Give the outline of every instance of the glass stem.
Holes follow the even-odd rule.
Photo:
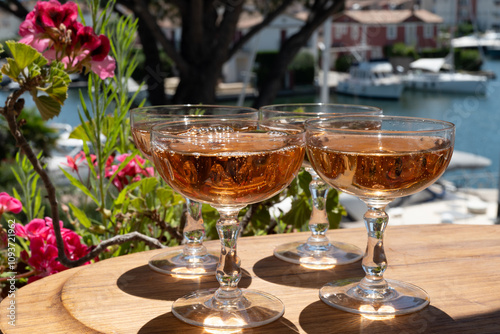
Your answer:
[[[309,189],[311,193],[312,205],[312,211],[309,222],[309,228],[312,234],[307,241],[308,249],[314,251],[326,251],[330,246],[328,238],[325,235],[329,227],[328,217],[326,211],[326,200],[329,188],[329,187],[315,172],[311,172],[312,179],[313,178],[309,185]]]
[[[199,257],[207,254],[207,249],[202,243],[205,236],[205,231],[204,222],[202,216],[202,204],[191,200],[186,198],[187,212],[187,220],[183,232],[185,243],[185,247],[183,248],[183,252],[185,256],[195,256]]]
[[[237,287],[241,277],[241,262],[237,254],[237,240],[240,230],[240,223],[238,219],[238,213],[243,208],[217,208],[221,218],[216,222],[216,228],[218,232],[221,244],[221,249],[219,261],[216,271],[216,278],[220,285],[214,296],[214,307],[221,308],[236,307],[240,302],[242,291]]]
[[[387,262],[383,242],[384,234],[388,221],[388,216],[385,210],[388,202],[372,203],[366,201],[368,208],[364,216],[364,220],[368,234],[368,239],[366,251],[362,261],[362,267],[366,274],[359,284],[359,288],[362,290],[362,294],[368,297],[377,299],[386,298],[392,293],[386,281],[383,276],[387,266]]]

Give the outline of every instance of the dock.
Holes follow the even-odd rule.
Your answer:
[[[246,87],[244,82],[234,82],[228,83],[220,82],[216,88],[216,96],[218,101],[232,100],[237,99],[243,92],[246,98],[254,98],[258,95],[256,89],[248,84]],[[173,77],[165,79],[165,91],[168,97],[172,97],[175,93],[176,90],[179,83],[179,77]]]

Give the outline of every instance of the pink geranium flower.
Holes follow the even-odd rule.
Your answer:
[[[109,55],[110,47],[109,39],[103,35],[96,35],[92,27],[84,26],[77,21],[78,15],[78,5],[73,2],[68,2],[63,5],[55,0],[51,0],[47,2],[38,2],[33,11],[28,14],[25,20],[20,26],[19,33],[22,37],[20,42],[30,45],[39,51],[50,61],[56,60],[63,62],[68,72],[80,72],[85,69],[97,73],[102,80],[113,76],[116,64],[114,59]]]
[[[17,236],[27,239],[30,244],[30,253],[23,251],[21,254],[21,259],[30,265],[31,268],[35,271],[35,275],[29,278],[28,283],[30,283],[46,276],[68,269],[57,260],[58,253],[52,219],[48,217],[44,219],[35,219],[24,226],[20,224],[15,224],[15,231]],[[76,260],[84,256],[89,252],[89,248],[81,242],[81,237],[73,231],[63,227],[63,223],[60,221],[61,234],[63,239],[66,254],[70,260]]]
[[[5,212],[11,212],[16,214],[21,212],[22,210],[22,205],[20,201],[15,198],[4,192],[0,193],[0,216]]]
[[[132,181],[133,182],[138,181],[144,176],[149,177],[154,175],[154,168],[144,168],[145,160],[137,154],[133,159],[129,161],[125,167],[116,175],[112,182],[116,186],[118,190],[121,190]],[[109,178],[117,171],[120,165],[112,165],[107,167],[105,176]],[[121,164],[131,155],[128,153],[117,156],[116,158]]]
[[[85,158],[85,154],[82,150],[81,152],[75,155],[75,157],[67,156],[66,157],[67,161],[66,165],[65,163],[61,163],[63,164],[70,167],[74,172],[78,173],[79,169],[79,165],[87,158]]]

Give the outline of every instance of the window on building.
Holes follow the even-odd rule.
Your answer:
[[[351,28],[350,35],[352,40],[358,40],[359,38],[359,26],[357,25],[352,25]]]
[[[336,39],[340,39],[345,33],[345,30],[346,26],[342,24],[336,24],[334,25],[335,37]]]
[[[395,25],[387,25],[387,34],[386,38],[389,40],[393,40],[397,38],[397,26]]]
[[[424,38],[429,39],[433,37],[433,25],[429,24],[425,24],[423,28],[423,30]]]
[[[416,25],[412,24],[407,24],[405,27],[405,43],[408,45],[415,45],[417,41],[417,32]]]
[[[374,59],[382,58],[384,57],[383,53],[383,49],[380,47],[374,47],[370,50],[371,52],[371,58]]]

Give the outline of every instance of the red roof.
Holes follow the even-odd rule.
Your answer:
[[[336,22],[356,22],[366,24],[394,24],[406,22],[417,21],[428,23],[441,23],[444,21],[441,17],[426,10],[367,10],[348,10],[334,20]]]

